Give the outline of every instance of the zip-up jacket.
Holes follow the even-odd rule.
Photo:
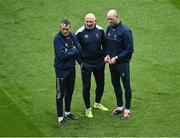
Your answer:
[[[78,39],[81,46],[80,59],[81,57],[82,62],[90,65],[93,66],[103,65],[103,59],[105,55],[105,34],[103,28],[101,26],[95,25],[93,29],[90,29],[86,28],[86,25],[83,25],[81,28],[80,27],[76,33]]]
[[[61,32],[60,32],[56,34],[54,40],[54,47],[55,53],[54,66],[56,70],[63,69],[67,69],[74,68],[75,66],[75,59],[77,58],[78,54],[79,53],[81,48],[79,43],[75,35],[76,34],[70,33],[69,34],[67,37],[63,36]]]
[[[110,55],[111,58],[117,56],[118,56],[117,64],[119,62],[126,62],[131,60],[132,54],[134,52],[133,43],[133,38],[132,31],[125,25],[120,22],[115,26],[114,26],[109,25],[106,31],[106,40],[107,44],[106,55]]]

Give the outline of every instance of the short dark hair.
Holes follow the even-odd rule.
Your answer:
[[[61,20],[60,25],[61,27],[61,24],[65,24],[65,26],[71,25],[71,24],[70,20],[66,19],[62,19],[64,20]]]

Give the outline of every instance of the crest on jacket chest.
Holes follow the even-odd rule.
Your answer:
[[[85,33],[84,38],[88,38],[89,37],[87,33],[86,35]]]
[[[108,36],[109,37],[111,35],[109,31]]]
[[[96,38],[99,38],[100,37],[98,33],[96,34]]]

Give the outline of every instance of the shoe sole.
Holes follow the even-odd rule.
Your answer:
[[[68,126],[67,125],[67,123],[62,123],[58,122],[59,126],[64,127]]]
[[[81,118],[79,117],[74,118],[66,117],[65,117],[67,121],[68,120],[79,120]]]
[[[97,107],[93,107],[96,109],[98,109],[102,111],[108,111],[108,109],[103,110]]]
[[[121,117],[122,120],[128,120],[130,118],[128,117]]]
[[[114,116],[119,115],[123,115],[123,112],[119,112],[121,113],[115,114],[112,113],[109,115]]]
[[[89,117],[90,116],[84,115],[88,118],[93,118],[93,116]]]

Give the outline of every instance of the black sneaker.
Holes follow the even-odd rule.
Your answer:
[[[111,114],[111,115],[115,115],[122,114],[123,110],[119,110],[115,109]]]
[[[79,117],[74,115],[74,114],[71,113],[68,115],[63,116],[68,119],[75,120],[79,120]]]
[[[63,127],[66,127],[67,123],[66,119],[64,117],[63,120],[58,123]]]

